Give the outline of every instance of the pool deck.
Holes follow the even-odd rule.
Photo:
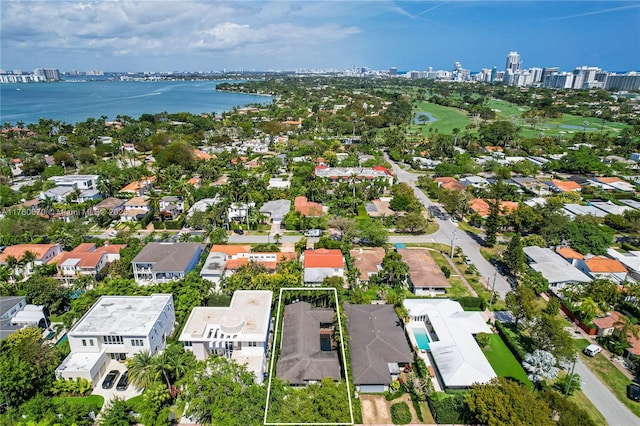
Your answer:
[[[433,341],[424,321],[415,321],[411,320],[407,323],[405,323],[405,331],[409,339],[411,345],[413,349],[420,358],[423,359],[428,368],[430,365],[435,373],[436,367],[432,364],[427,351],[419,348],[415,337],[412,330],[414,328],[422,328],[426,333],[429,337],[429,341]],[[435,391],[441,391],[444,389],[441,385],[437,376],[432,377],[432,382],[434,386]]]

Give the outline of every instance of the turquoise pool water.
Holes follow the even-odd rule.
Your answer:
[[[64,342],[68,340],[68,338],[67,334],[64,334],[62,338],[57,342],[55,346],[59,346],[63,344]]]
[[[411,328],[419,348],[423,350],[429,350],[429,346],[430,340],[428,335],[424,329],[420,328]]]

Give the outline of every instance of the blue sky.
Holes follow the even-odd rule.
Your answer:
[[[373,69],[387,69],[394,66],[402,70],[451,69],[455,60],[474,71],[493,66],[504,70],[506,55],[513,50],[520,52],[524,68],[536,66],[558,66],[565,71],[583,65],[597,66],[610,71],[640,70],[640,2],[596,1],[581,0],[571,1],[369,1],[189,1],[181,0],[61,1],[1,0],[0,5],[0,69],[29,71],[39,67],[53,67],[62,70],[149,71],[214,71],[223,69],[288,70],[302,68],[341,68],[367,66]]]

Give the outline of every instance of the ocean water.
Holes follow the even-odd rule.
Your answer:
[[[65,81],[52,83],[0,84],[0,125],[9,122],[14,125],[21,120],[24,124],[37,123],[40,118],[51,119],[73,124],[84,121],[91,117],[98,118],[106,115],[107,121],[115,119],[117,115],[125,115],[138,119],[142,114],[187,112],[196,114],[214,112],[218,114],[230,110],[235,106],[241,107],[248,104],[257,103],[267,104],[271,102],[271,97],[224,92],[217,92],[215,88],[219,81],[87,81],[77,82]]]

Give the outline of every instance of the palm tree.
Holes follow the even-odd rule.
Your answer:
[[[33,251],[29,250],[25,251],[21,259],[21,261],[24,265],[28,265],[29,266],[28,270],[32,272],[33,272],[34,268],[34,263],[37,258],[37,256]]]
[[[150,384],[158,380],[161,373],[157,370],[157,364],[154,359],[154,355],[149,350],[145,349],[127,360],[127,366],[129,373],[129,381],[139,388],[145,388]]]
[[[636,326],[638,322],[636,318],[632,318],[624,315],[613,324],[615,328],[620,340],[628,343],[629,337],[630,335],[637,339],[640,334],[640,329]]]
[[[581,313],[583,314],[585,321],[589,321],[594,318],[596,314],[601,310],[598,305],[591,297],[587,297],[582,300],[579,308]]]
[[[19,263],[18,259],[14,256],[12,255],[8,255],[5,260],[7,266],[11,272],[11,278],[15,281],[17,278],[17,273],[16,269],[19,264]]]

